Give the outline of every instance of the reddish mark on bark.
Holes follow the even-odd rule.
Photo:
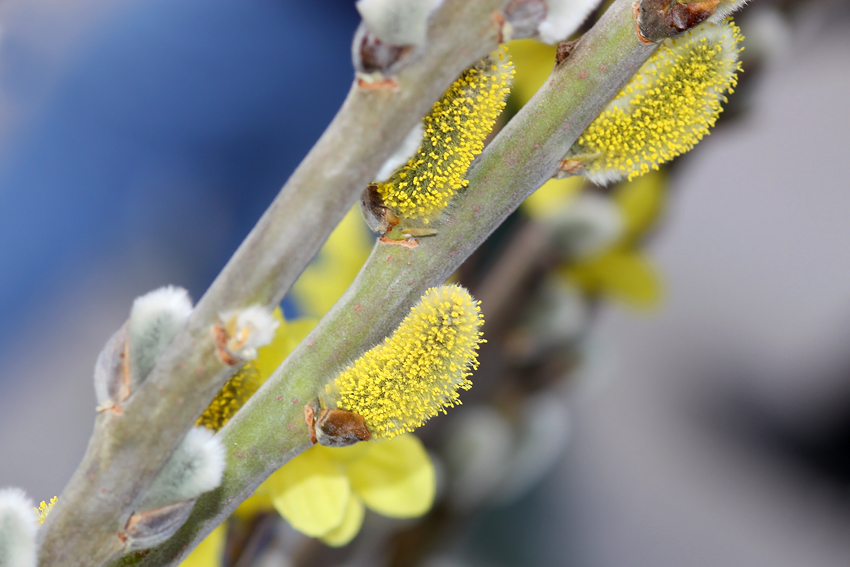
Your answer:
[[[499,12],[493,13],[493,18],[499,30],[499,43],[503,43],[505,40],[503,36],[505,25],[505,17]]]
[[[414,238],[407,238],[404,240],[395,240],[385,237],[387,236],[382,236],[378,239],[382,244],[401,246],[409,248],[414,248],[418,246],[418,241]]]
[[[184,369],[185,367],[185,363],[180,363],[179,366],[180,369]]]
[[[534,148],[536,149],[540,147],[540,143],[535,143]]]
[[[355,311],[359,311],[360,307],[361,309],[361,304],[358,304],[354,309]]]
[[[605,65],[601,65],[599,69],[601,71],[599,72],[604,72],[607,66]]]
[[[393,256],[391,254],[387,259],[388,262],[392,260]]]
[[[587,76],[589,71],[585,70],[580,77],[581,80],[585,79]]]
[[[293,424],[289,424],[287,429],[290,430],[292,430],[294,426]]]
[[[104,487],[102,488],[101,489],[101,493],[106,493],[106,488]]]
[[[242,459],[244,455],[242,454],[244,453],[238,452],[236,453],[236,457]]]
[[[299,401],[298,397],[297,399],[296,397],[294,400],[293,398],[292,404],[297,404]]]
[[[474,209],[474,211],[478,212],[480,210],[480,206],[476,206]]]
[[[371,82],[360,78],[357,82],[358,87],[364,90],[386,90],[393,91],[398,89],[398,84],[396,80],[391,77],[388,77],[383,79]]]
[[[571,123],[569,122],[568,121],[562,129],[564,131],[565,131],[570,127]]]
[[[306,346],[311,347],[315,344],[315,341],[312,341]]]
[[[412,263],[408,263],[408,266],[411,267],[412,267]]]
[[[227,344],[230,338],[227,329],[216,323],[212,327],[211,331],[214,339],[218,356],[221,362],[228,366],[235,366],[244,361],[242,361],[237,357],[228,349]]]
[[[409,285],[413,285],[414,281],[415,280],[410,280],[409,283]]]
[[[280,396],[277,396],[277,400],[280,401],[282,401],[282,396],[278,395]]]

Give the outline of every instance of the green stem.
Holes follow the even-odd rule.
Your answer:
[[[234,510],[269,475],[309,445],[303,417],[304,404],[315,398],[320,387],[346,364],[386,337],[428,287],[444,282],[520,203],[557,172],[559,162],[582,132],[656,48],[637,39],[631,0],[617,0],[590,32],[583,37],[567,60],[557,67],[548,81],[488,146],[468,174],[469,189],[457,196],[437,227],[439,234],[423,239],[415,249],[378,242],[354,283],[314,330],[220,433],[228,454],[228,463],[222,487],[201,497],[190,519],[171,540],[129,563],[150,566],[173,565]]]

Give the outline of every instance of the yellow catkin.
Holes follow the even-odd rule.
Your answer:
[[[446,408],[460,403],[458,389],[470,389],[470,370],[478,367],[477,351],[482,340],[479,328],[483,323],[478,304],[464,288],[455,284],[429,289],[392,335],[344,369],[334,381],[328,384],[321,396],[322,405],[351,411],[362,416],[373,437],[390,438],[413,430]]]
[[[215,398],[196,422],[196,426],[203,426],[216,432],[223,427],[259,388],[263,382],[256,368],[252,362],[248,362],[227,381]]]
[[[42,501],[38,507],[34,509],[37,516],[36,520],[39,525],[43,524],[53,507],[56,503],[59,498],[55,496],[48,502]]]
[[[721,103],[737,84],[737,71],[741,70],[738,55],[742,49],[739,45],[743,38],[738,27],[728,19],[720,24],[702,23],[676,40],[666,40],[627,85],[580,137],[569,155],[600,154],[586,165],[586,177],[595,182],[602,184],[626,177],[630,180],[691,149],[714,125],[722,109]]]
[[[506,48],[502,47],[463,73],[434,105],[423,121],[424,136],[420,148],[404,167],[395,172],[387,182],[377,184],[377,190],[385,203],[402,219],[421,221],[425,225],[439,216],[459,189],[468,185],[465,176],[472,161],[483,149],[485,139],[492,129],[496,119],[504,108],[514,71]]]

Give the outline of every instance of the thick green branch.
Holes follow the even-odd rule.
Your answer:
[[[458,196],[438,227],[439,235],[423,239],[416,249],[378,243],[352,286],[308,338],[290,356],[265,385],[221,432],[228,455],[228,465],[222,487],[201,497],[191,517],[174,538],[133,563],[153,566],[174,564],[218,524],[271,473],[309,445],[303,417],[304,404],[315,398],[320,387],[346,363],[386,337],[428,287],[442,283],[521,202],[554,174],[558,164],[575,140],[655,49],[638,41],[631,0],[617,0],[592,30],[581,39],[571,56],[556,69],[545,85],[490,144],[469,173],[469,189]]]
[[[184,332],[173,341],[141,388],[125,404],[121,413],[105,412],[99,415],[87,452],[41,532],[40,565],[100,565],[122,549],[118,534],[167,457],[233,371],[218,360],[210,329],[221,312],[257,303],[271,306],[278,303],[384,161],[451,82],[466,67],[496,48],[500,32],[500,19],[494,16],[503,4],[503,0],[447,0],[432,18],[426,52],[397,75],[397,88],[367,90],[355,84],[336,118],[278,195],[274,202],[197,306]]]

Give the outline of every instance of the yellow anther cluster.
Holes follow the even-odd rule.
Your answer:
[[[589,157],[598,153],[597,158],[585,164],[586,176],[594,182],[603,184],[626,177],[630,180],[691,149],[714,125],[722,109],[721,104],[737,83],[737,71],[741,70],[738,55],[742,49],[739,45],[743,38],[738,27],[729,20],[718,24],[704,23],[694,28],[678,39],[666,41],[592,124],[579,139],[570,154]]]
[[[36,520],[39,525],[43,524],[53,507],[57,503],[58,497],[54,496],[49,502],[41,501],[40,505],[36,508],[34,508],[37,516]]]
[[[223,427],[259,388],[263,382],[253,362],[248,362],[236,373],[230,378],[196,422],[196,426],[203,426],[216,432]]]
[[[391,438],[405,432],[410,432],[441,411],[460,403],[458,389],[470,389],[469,370],[477,368],[477,350],[482,340],[479,328],[484,323],[477,303],[464,288],[455,284],[429,289],[391,336],[352,363],[332,382],[327,385],[321,397],[323,405],[351,411],[362,416],[373,437]]]
[[[472,161],[483,149],[485,139],[505,105],[505,99],[509,92],[514,71],[506,48],[502,47],[463,73],[434,105],[423,121],[424,136],[420,148],[404,167],[395,172],[387,182],[377,184],[377,189],[384,201],[401,219],[420,220],[425,224],[439,216],[458,190],[466,186],[465,175]]]

